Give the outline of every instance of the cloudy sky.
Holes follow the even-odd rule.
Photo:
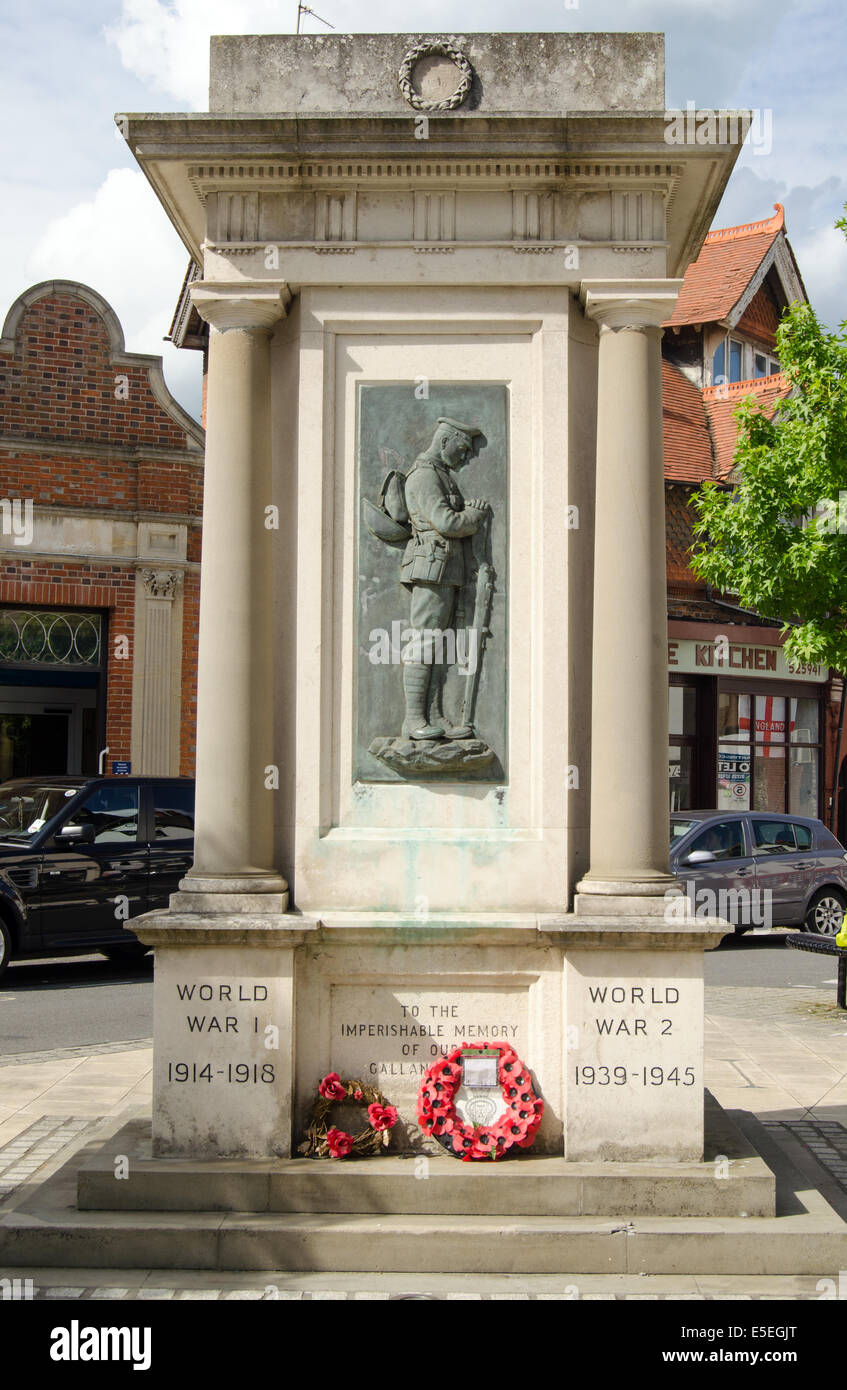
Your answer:
[[[210,33],[293,32],[297,0],[38,0],[4,0],[0,18],[0,52],[3,56],[0,132],[0,318],[28,285],[53,277],[82,280],[101,292],[119,314],[130,350],[164,353],[166,378],[175,395],[196,415],[199,409],[199,355],[163,344],[186,265],[186,253],[113,124],[113,112],[205,110]],[[315,0],[312,7],[344,31],[660,30],[666,33],[668,107],[748,108],[771,113],[772,139],[743,149],[715,223],[721,227],[768,216],[776,199],[785,204],[788,233],[813,305],[830,328],[847,318],[847,244],[832,225],[847,200],[844,61],[847,14],[842,0],[579,0],[421,0],[412,6],[376,0]],[[308,16],[303,31],[329,32]]]

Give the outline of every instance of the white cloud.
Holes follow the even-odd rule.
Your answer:
[[[155,0],[123,0],[120,18],[105,30],[108,41],[116,46],[125,67],[143,81],[200,110],[208,109],[209,41],[211,34],[276,33],[282,30],[280,0],[175,0],[171,5]]]
[[[801,237],[792,237],[791,241],[810,301],[831,331],[836,329],[839,323],[847,318],[847,241],[841,231],[833,226],[821,228]]]
[[[113,168],[93,197],[51,221],[25,261],[28,283],[57,278],[76,280],[91,286],[109,302],[123,326],[128,350],[164,355],[167,384],[195,416],[199,409],[200,353],[179,352],[164,343],[187,264],[186,252],[141,172]]]

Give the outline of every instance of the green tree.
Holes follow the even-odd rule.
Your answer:
[[[809,304],[795,304],[783,316],[777,332],[777,349],[782,369],[794,390],[770,415],[749,398],[734,413],[740,425],[733,464],[738,480],[732,489],[707,481],[694,499],[699,518],[693,527],[698,540],[692,550],[692,568],[699,577],[719,590],[737,593],[739,605],[783,622],[786,651],[794,660],[825,664],[840,672],[847,672],[847,321],[841,323],[839,333],[825,332]],[[847,235],[847,217],[835,223]]]

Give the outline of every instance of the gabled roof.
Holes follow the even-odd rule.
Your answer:
[[[784,210],[781,204],[775,204],[775,216],[761,221],[709,232],[697,261],[688,266],[675,310],[665,327],[718,322],[728,322],[732,327],[737,322],[775,262],[786,304],[806,296],[802,281],[784,231]]]
[[[18,339],[26,334],[26,316],[28,311],[41,300],[55,301],[65,299],[86,304],[98,318],[108,345],[109,361],[113,366],[135,369],[145,374],[151,395],[160,409],[177,430],[184,432],[187,449],[202,453],[205,437],[203,427],[187,413],[172,394],[164,382],[162,356],[127,351],[122,327],[114,310],[99,292],[80,282],[58,279],[38,283],[19,295],[6,315],[0,339],[0,371],[4,371],[20,350]],[[94,398],[85,398],[85,428],[89,431],[101,428],[92,424]],[[74,372],[85,370],[85,359],[74,364]],[[41,389],[49,390],[43,383]],[[39,424],[39,432],[45,432]]]

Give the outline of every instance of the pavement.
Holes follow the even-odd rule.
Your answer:
[[[757,987],[717,985],[706,987],[706,1085],[775,1169],[788,1163],[847,1220],[847,1013],[836,1008],[834,986]],[[37,1299],[222,1300],[381,1300],[425,1298],[518,1300],[609,1299],[773,1300],[847,1297],[847,1271],[822,1271],[820,1276],[579,1276],[578,1286],[561,1276],[311,1274],[85,1269],[9,1270],[7,1277],[32,1280],[18,1295]],[[16,1055],[0,1064],[0,1212],[21,1197],[23,1189],[52,1175],[84,1144],[112,1132],[127,1120],[150,1115],[152,1098],[152,1045],[138,1041]]]

